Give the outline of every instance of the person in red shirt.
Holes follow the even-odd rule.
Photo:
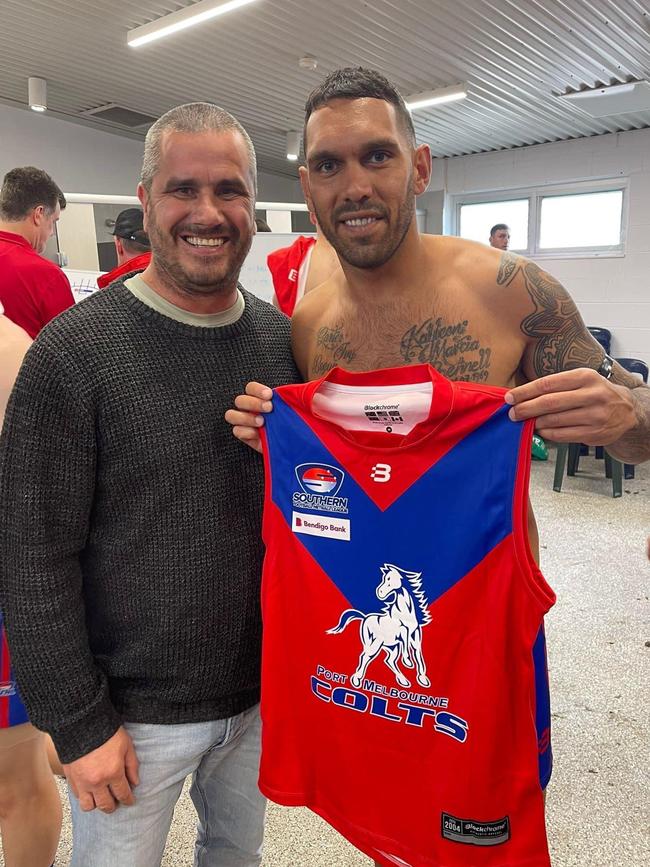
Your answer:
[[[97,284],[101,290],[119,278],[129,273],[143,271],[148,266],[151,259],[151,251],[149,239],[143,227],[143,211],[138,208],[130,208],[120,212],[116,220],[113,233],[117,259],[117,266],[109,272],[98,277]]]
[[[310,213],[310,219],[316,230],[316,236],[309,237],[300,235],[290,246],[273,251],[267,258],[267,264],[272,276],[274,288],[273,304],[290,318],[295,307],[304,295],[329,278],[340,266],[335,251],[321,231],[314,215]]]
[[[5,175],[0,193],[0,301],[7,317],[25,330],[34,339],[43,326],[60,313],[75,304],[68,279],[59,267],[42,256],[66,202],[61,190],[47,173],[35,167],[14,168]]]

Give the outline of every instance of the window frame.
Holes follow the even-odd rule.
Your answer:
[[[528,199],[529,205],[528,216],[528,244],[526,249],[516,250],[518,254],[538,259],[616,258],[625,256],[627,238],[629,199],[629,177],[619,177],[570,183],[541,185],[533,187],[511,188],[477,193],[452,195],[448,229],[450,234],[458,235],[460,230],[460,220],[461,208],[466,205],[495,203]],[[543,199],[555,197],[605,192],[618,191],[622,192],[620,242],[616,245],[540,249],[541,213]]]

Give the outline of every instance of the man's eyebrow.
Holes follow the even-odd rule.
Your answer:
[[[216,184],[217,188],[227,187],[239,189],[246,191],[248,191],[248,188],[244,180],[239,177],[233,177],[231,178],[221,178]]]
[[[327,160],[333,160],[337,158],[336,154],[329,150],[323,149],[324,150],[317,151],[312,154],[307,158],[307,162],[310,164]]]
[[[364,151],[367,152],[384,149],[394,149],[398,147],[398,143],[396,139],[387,137],[380,139],[374,140],[364,145]]]
[[[167,182],[165,186],[167,190],[176,188],[181,187],[192,187],[196,186],[196,180],[192,178],[171,177]]]
[[[165,190],[172,190],[177,188],[186,187],[195,188],[201,184],[194,178],[171,177],[165,185]],[[222,177],[215,183],[218,189],[226,187],[244,190],[247,190],[246,185],[242,179],[238,177]]]

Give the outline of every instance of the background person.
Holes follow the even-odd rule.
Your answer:
[[[130,208],[121,212],[116,219],[113,231],[114,241],[117,258],[117,266],[111,271],[98,277],[97,284],[101,290],[120,277],[129,273],[143,271],[148,265],[151,259],[151,248],[148,236],[143,227],[143,211],[139,208]]]
[[[5,175],[0,193],[0,300],[6,316],[26,331],[33,340],[43,326],[64,310],[74,305],[74,300],[68,279],[59,267],[42,256],[66,202],[63,193],[49,175],[40,169],[30,166],[11,170]]]
[[[320,229],[314,215],[310,212],[310,219],[316,230],[316,236],[300,236],[288,247],[273,251],[267,258],[267,263],[273,279],[274,291],[273,304],[288,316],[292,315],[296,305],[304,295],[329,278],[333,272],[340,267],[335,251]]]
[[[507,224],[501,223],[494,225],[490,231],[489,242],[492,247],[502,250],[508,250],[510,239],[510,230]]]

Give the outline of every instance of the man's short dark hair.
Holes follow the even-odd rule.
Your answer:
[[[306,152],[306,131],[308,120],[313,112],[338,99],[354,100],[364,98],[372,98],[386,101],[394,107],[399,121],[411,146],[416,147],[416,137],[411,115],[401,95],[385,76],[378,72],[360,67],[347,67],[333,72],[309,95],[305,107],[305,118],[303,134],[304,147]]]
[[[58,203],[62,211],[66,206],[66,202],[63,192],[47,173],[42,170],[32,166],[11,169],[4,177],[3,184],[0,190],[0,215],[8,221],[18,221],[27,217],[33,209],[39,206],[43,206],[49,215],[54,212]]]
[[[492,236],[498,231],[502,230],[509,231],[509,226],[504,223],[498,223],[493,226],[490,231],[490,236]]]

